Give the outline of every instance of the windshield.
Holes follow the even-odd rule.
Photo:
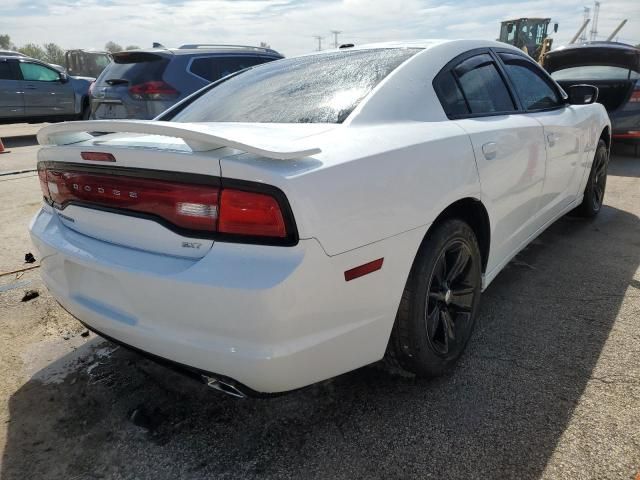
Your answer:
[[[580,66],[567,68],[556,71],[550,74],[556,81],[569,80],[623,80],[636,79],[640,78],[640,74],[638,72],[625,68],[613,66],[596,65],[590,66]]]
[[[360,102],[375,86],[404,61],[417,53],[420,49],[391,48],[367,50],[346,50],[280,60],[259,66],[221,83],[175,116],[173,121],[186,122],[245,122],[268,123],[342,123]]]

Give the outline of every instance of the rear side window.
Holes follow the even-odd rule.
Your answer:
[[[448,116],[458,116],[468,114],[470,113],[464,97],[457,83],[456,79],[451,71],[447,71],[440,77],[434,86],[445,111]]]
[[[463,61],[453,71],[458,80],[461,89],[471,114],[493,113],[515,111],[515,106],[506,85],[499,73],[492,57],[487,54],[480,54]]]
[[[518,96],[523,106],[527,110],[540,110],[557,107],[561,103],[558,95],[548,80],[544,78],[545,74],[540,71],[538,67],[531,62],[516,55],[504,54],[499,55],[505,63],[506,71],[512,82]]]
[[[9,62],[0,62],[0,80],[11,80],[15,79],[10,65]]]
[[[397,67],[421,50],[408,48],[385,48],[387,49],[343,50],[284,59],[264,64],[225,81],[203,95],[175,116],[173,121],[184,122],[245,122],[268,123],[342,123],[368,94]]]
[[[154,81],[161,81],[166,68],[169,63],[169,59],[163,56],[144,52],[124,52],[120,54],[114,54],[114,61],[108,65],[101,75],[98,83],[103,84],[127,83],[131,86]]]
[[[190,72],[202,78],[212,82],[217,80],[237,71],[266,62],[269,59],[253,56],[230,56],[228,57],[206,57],[196,58],[192,60],[189,68]]]

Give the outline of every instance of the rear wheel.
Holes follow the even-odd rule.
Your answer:
[[[606,187],[607,173],[609,158],[609,152],[604,141],[600,138],[596,151],[587,184],[585,188],[583,200],[581,204],[576,208],[575,212],[579,215],[585,217],[593,217],[598,214],[602,207]]]
[[[462,353],[472,333],[478,310],[481,287],[481,257],[477,241],[473,231],[466,223],[453,218],[442,223],[428,234],[416,258],[404,291],[389,345],[388,355],[403,368],[420,376],[436,376],[444,373],[453,366]]]
[[[90,103],[88,100],[84,100],[86,101],[83,101],[82,111],[80,115],[79,116],[79,120],[87,120],[90,118],[91,110]]]

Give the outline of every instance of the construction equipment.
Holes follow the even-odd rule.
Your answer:
[[[581,26],[574,36],[569,42],[569,44],[573,44],[577,41],[579,37],[582,38],[581,36],[585,30],[590,21],[590,18],[586,18]],[[586,39],[583,40],[586,41]]]
[[[75,50],[69,50],[65,52],[65,66],[68,73],[74,76],[81,76],[97,78],[107,65],[112,61],[112,57],[110,53],[102,51],[97,51],[77,49]]]
[[[544,54],[550,50],[552,45],[553,39],[548,36],[548,29],[551,18],[520,18],[518,19],[503,21],[501,27],[499,41],[518,47],[537,61],[541,62]],[[558,24],[554,22],[553,31],[557,32],[558,28]]]
[[[627,22],[627,19],[624,19],[618,26],[609,36],[606,40],[607,41],[612,41],[613,39],[619,32],[624,26]]]

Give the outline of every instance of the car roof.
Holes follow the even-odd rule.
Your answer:
[[[453,52],[457,50],[470,50],[476,48],[496,48],[512,50],[522,53],[522,51],[511,45],[498,41],[478,39],[414,39],[410,40],[390,41],[356,45],[342,49],[337,49],[342,51],[351,50],[380,49],[391,48],[413,48],[427,50],[437,47],[441,47]],[[316,55],[336,51],[334,48],[320,51],[312,52],[299,56]]]
[[[283,57],[280,53],[270,48],[250,46],[240,45],[224,45],[202,44],[187,44],[177,48],[171,48],[161,47],[145,49],[128,50],[128,52],[163,53],[177,55],[215,54],[256,54]],[[117,54],[123,52],[117,52]]]

